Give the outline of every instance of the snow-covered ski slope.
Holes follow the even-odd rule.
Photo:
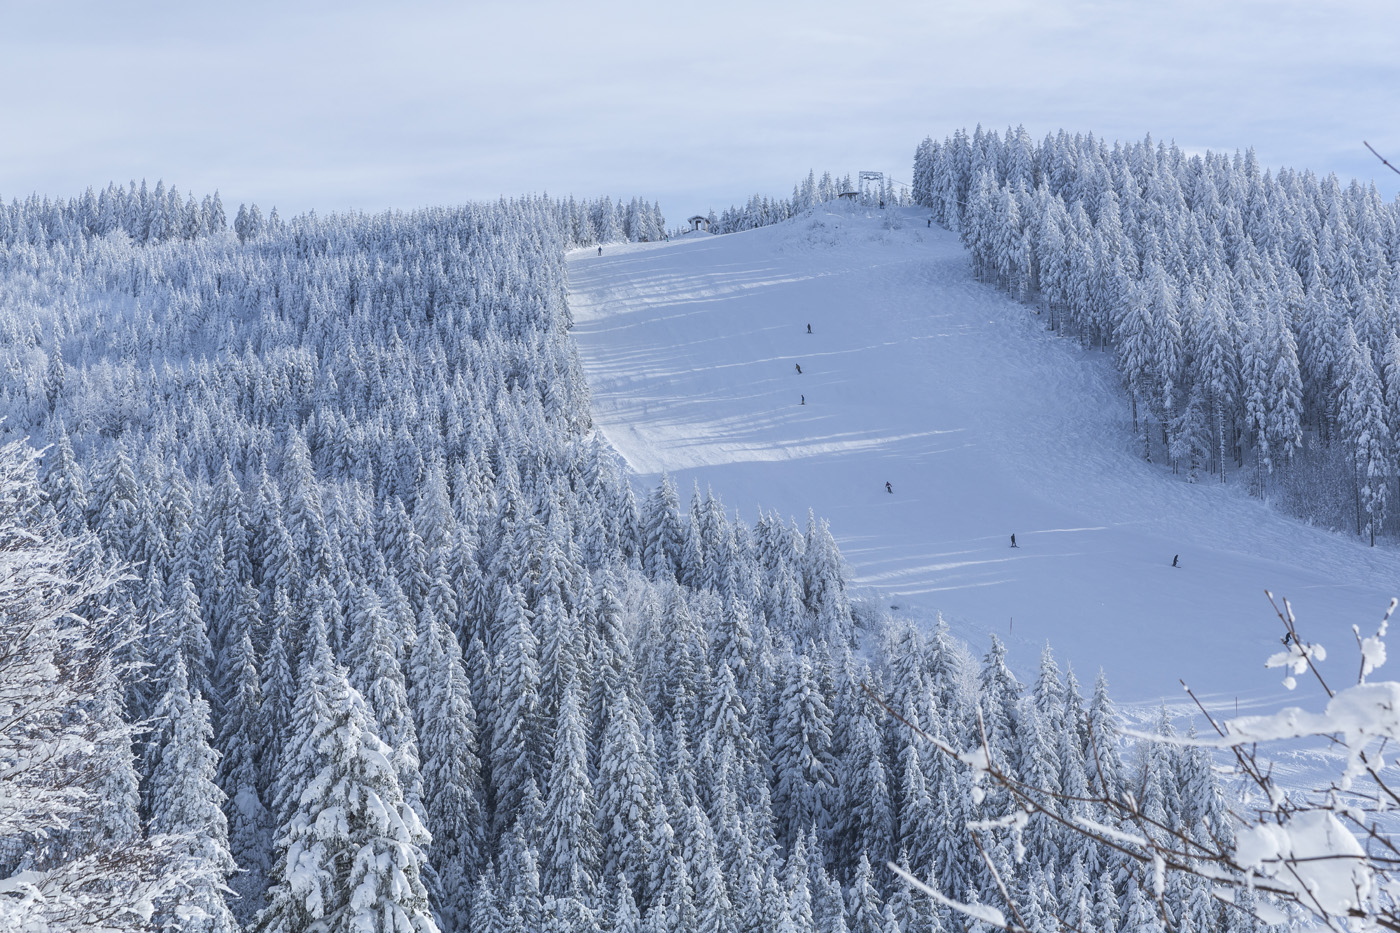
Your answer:
[[[827,519],[858,584],[874,588],[900,613],[931,622],[939,611],[980,655],[993,631],[1009,644],[1015,668],[1029,680],[1044,641],[1088,683],[1101,665],[1123,702],[1184,701],[1178,677],[1221,707],[1272,705],[1289,698],[1263,660],[1280,646],[1281,626],[1263,594],[1266,588],[1291,600],[1304,633],[1329,647],[1332,678],[1345,683],[1355,677],[1354,623],[1370,634],[1400,583],[1398,554],[1307,526],[1275,512],[1235,484],[1192,483],[1142,459],[1109,357],[1047,332],[1036,313],[975,280],[956,235],[926,225],[921,212],[868,210],[841,203],[779,225],[737,234],[575,252],[569,266],[574,331],[591,385],[595,423],[647,486],[669,470],[686,503],[694,481],[709,487],[748,522],[761,506],[806,523],[808,509]]]

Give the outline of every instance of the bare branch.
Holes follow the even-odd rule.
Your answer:
[[[1398,174],[1400,174],[1400,169],[1398,169],[1378,153],[1369,143],[1370,142],[1363,141],[1363,143],[1366,147],[1369,150],[1387,167]]]

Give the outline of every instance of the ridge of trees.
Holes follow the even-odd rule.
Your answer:
[[[939,223],[960,233],[978,276],[1043,309],[1048,327],[1092,346],[1113,348],[1146,458],[1159,458],[1191,476],[1226,476],[1249,465],[1250,488],[1309,518],[1331,524],[1345,514],[1353,531],[1370,539],[1397,530],[1390,500],[1400,477],[1400,207],[1384,203],[1374,187],[1289,169],[1261,170],[1254,153],[1188,155],[1175,146],[1152,141],[1109,145],[1091,135],[1052,134],[1037,144],[1022,127],[1002,135],[978,128],[971,135],[961,130],[939,143],[926,138],[915,154],[913,196]]]

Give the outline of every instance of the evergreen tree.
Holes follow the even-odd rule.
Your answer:
[[[599,857],[599,838],[595,827],[596,811],[592,786],[588,773],[587,733],[576,686],[572,680],[565,690],[554,735],[554,753],[545,803],[543,833],[541,841],[541,869],[543,890],[561,897],[573,886],[580,885],[583,896],[593,898]]]
[[[1369,349],[1360,346],[1349,321],[1344,328],[1342,374],[1338,423],[1353,469],[1358,534],[1369,534],[1370,544],[1374,547],[1376,534],[1384,521],[1387,497],[1386,479],[1392,469],[1388,455],[1390,443],[1385,421],[1380,382],[1374,369]]]
[[[238,895],[229,905],[240,924],[251,920],[261,908],[266,883],[271,845],[270,817],[262,796],[263,784],[259,781],[258,760],[262,750],[261,731],[262,693],[250,631],[245,626],[228,652],[230,661],[225,681],[226,711],[217,745],[223,750],[219,763],[219,784],[226,796],[225,809],[229,851],[240,870],[228,880],[229,887]]]
[[[1019,712],[1018,708],[1022,686],[1005,664],[1005,647],[994,634],[991,647],[984,659],[979,681],[985,741],[996,764],[1014,774],[1020,770]]]
[[[389,621],[375,591],[362,585],[354,596],[349,618],[351,666],[349,672],[351,683],[364,699],[373,719],[376,733],[388,744],[399,785],[410,807],[423,819],[422,784],[417,734],[409,705],[402,661],[399,655],[399,644],[392,634]]]
[[[825,824],[826,805],[834,786],[834,763],[831,752],[832,730],[832,713],[816,683],[811,666],[806,656],[802,654],[786,669],[773,732],[772,753],[775,778],[773,797],[783,839],[790,841],[812,823]]]
[[[874,872],[866,852],[862,851],[854,877],[846,894],[850,933],[881,933],[882,921],[881,909],[882,903],[874,881]]]
[[[501,604],[498,617],[501,645],[492,668],[494,676],[493,694],[496,699],[491,736],[491,774],[495,789],[495,825],[499,833],[519,813],[524,801],[526,784],[534,781],[533,741],[539,732],[539,699],[538,643],[531,626],[531,616],[517,583],[501,586]]]
[[[1101,670],[1096,678],[1094,692],[1088,712],[1087,733],[1087,745],[1084,751],[1091,788],[1096,796],[1116,800],[1120,798],[1123,778],[1123,766],[1118,746],[1119,722],[1117,711],[1108,694],[1106,676]]]
[[[893,846],[896,835],[894,831],[893,806],[879,727],[867,710],[862,709],[855,714],[851,738],[843,755],[839,781],[843,829],[840,850],[847,856],[841,860],[847,864],[855,861],[855,853],[877,846]]]
[[[434,840],[429,856],[434,870],[429,888],[444,933],[469,930],[469,919],[465,909],[472,880],[484,866],[486,847],[486,816],[483,805],[482,767],[479,755],[477,720],[457,641],[438,619],[434,617],[413,647],[416,690],[414,705],[418,718],[426,825]]]
[[[643,538],[642,561],[644,570],[655,579],[675,579],[680,570],[685,543],[680,517],[678,495],[668,475],[663,474],[662,482],[648,497],[643,518]]]
[[[602,842],[602,877],[626,876],[639,883],[648,877],[654,853],[651,844],[653,826],[657,825],[659,788],[654,762],[649,759],[628,695],[623,691],[614,696],[608,704],[608,719],[599,760],[597,781],[598,793],[596,820]]]
[[[200,933],[235,933],[239,926],[224,900],[221,889],[236,867],[229,851],[228,824],[221,808],[226,797],[214,781],[218,756],[210,744],[212,737],[208,704],[196,694],[190,695],[183,659],[177,653],[165,694],[156,711],[170,722],[169,740],[151,777],[150,828],[152,832],[185,835],[188,840],[187,857],[203,867],[201,881],[176,897],[164,910],[179,918],[179,928]]]
[[[276,841],[277,856],[268,906],[258,916],[256,929],[269,932],[302,930],[318,924],[327,930],[436,932],[422,875],[429,836],[403,798],[389,750],[375,733],[373,719],[341,668],[333,659],[323,631],[317,627],[301,674],[294,717],[297,729],[282,770],[279,797],[288,816]]]

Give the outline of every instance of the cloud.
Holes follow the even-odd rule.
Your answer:
[[[1362,139],[1400,155],[1393,94],[1400,77],[1392,40],[1400,31],[1400,8],[1375,3],[1029,2],[747,3],[716,0],[702,4],[547,3],[235,5],[213,10],[197,5],[30,4],[10,13],[0,45],[0,76],[14,89],[0,106],[8,142],[0,153],[0,194],[69,194],[112,180],[145,177],[292,210],[412,206],[535,191],[657,197],[672,216],[743,200],[754,191],[781,195],[811,167],[843,172],[875,167],[905,178],[918,139],[981,123],[998,128],[1024,123],[1036,137],[1063,127],[1112,139],[1152,134],[1193,149],[1255,148],[1262,162],[1376,179],[1389,198],[1400,186],[1361,146]]]

